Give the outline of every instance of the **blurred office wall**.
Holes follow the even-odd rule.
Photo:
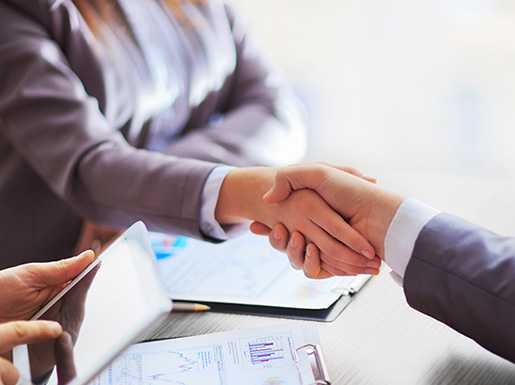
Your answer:
[[[251,28],[278,63],[303,97],[309,107],[311,123],[309,160],[325,160],[357,166],[371,173],[388,168],[403,172],[458,174],[511,178],[515,173],[515,1],[498,0],[233,0],[234,5],[247,16]]]

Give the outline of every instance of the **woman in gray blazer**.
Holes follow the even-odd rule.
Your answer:
[[[232,236],[248,218],[269,224],[287,221],[286,211],[266,209],[260,197],[272,183],[275,171],[271,168],[232,169],[227,166],[280,165],[301,160],[306,148],[303,121],[294,96],[248,35],[244,24],[223,1],[131,0],[0,0],[0,245],[3,251],[0,268],[34,260],[44,261],[72,255],[86,220],[107,228],[125,228],[137,220],[143,220],[150,229],[216,241]],[[362,264],[371,257],[371,248],[363,238],[355,252],[340,245],[322,230],[313,239],[325,239],[332,253],[349,252],[352,259]],[[292,209],[308,230],[315,223],[305,210]],[[324,201],[320,201],[312,216],[320,215]]]

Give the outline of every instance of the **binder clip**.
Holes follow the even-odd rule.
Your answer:
[[[320,345],[306,344],[295,349],[295,360],[299,373],[301,384],[306,385],[330,385],[331,383],[329,377],[328,371],[325,363],[323,357]],[[304,383],[302,374],[300,369],[299,362],[299,358],[298,354],[300,351],[304,351],[309,362],[313,373],[314,381],[309,383]]]

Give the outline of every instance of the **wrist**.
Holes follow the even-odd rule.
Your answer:
[[[360,192],[360,202],[356,210],[356,214],[351,218],[350,222],[370,243],[374,248],[379,257],[384,261],[384,243],[386,235],[394,216],[404,199],[401,195],[397,194],[379,186],[370,184],[365,184],[365,189]]]
[[[260,217],[271,208],[263,202],[262,197],[271,187],[275,179],[276,169],[268,167],[250,167],[248,168],[238,168],[230,171],[227,175],[222,183],[218,199],[215,210],[215,219],[222,225],[227,225],[240,223],[249,220],[255,220],[259,221]]]
[[[378,256],[383,260],[385,255],[384,248],[386,234],[398,209],[402,203],[404,199],[401,195],[397,194],[385,189],[381,188],[379,198],[375,200],[375,204],[372,210],[374,220],[372,221],[371,226],[370,236],[369,240],[375,249]]]

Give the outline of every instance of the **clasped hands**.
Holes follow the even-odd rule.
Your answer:
[[[363,175],[358,169],[319,163],[309,163],[282,168],[277,171],[274,185],[263,197],[263,201],[272,206],[282,204],[294,199],[295,195],[303,191],[315,192],[328,206],[320,206],[319,219],[317,225],[324,231],[333,238],[328,244],[317,243],[316,233],[310,233],[278,223],[272,226],[256,221],[251,224],[251,231],[257,234],[269,236],[269,241],[274,248],[286,252],[294,268],[303,270],[305,275],[310,278],[325,278],[336,275],[378,274],[384,254],[384,238],[397,209],[405,198],[386,189],[376,186],[376,179]],[[335,241],[340,243],[337,248],[331,244]]]

